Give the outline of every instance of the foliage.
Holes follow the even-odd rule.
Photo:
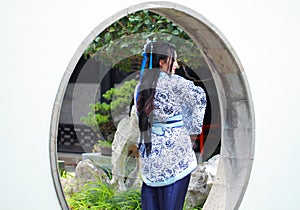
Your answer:
[[[181,63],[190,63],[189,66],[193,65],[198,67],[202,65],[199,58],[200,54],[198,48],[193,43],[190,37],[186,34],[184,30],[168,19],[159,15],[146,10],[142,10],[124,17],[115,22],[98,35],[88,47],[85,51],[84,56],[86,59],[91,57],[108,65],[111,65],[125,71],[131,71],[135,68],[140,65],[142,57],[141,54],[147,39],[156,40],[167,41],[174,44],[177,49],[178,56],[181,60]]]
[[[104,46],[111,47],[114,41],[120,38],[125,36],[129,36],[135,33],[143,33],[143,32],[147,33],[147,38],[151,37],[155,33],[168,33],[182,38],[188,40],[190,40],[189,36],[180,28],[175,24],[168,19],[159,15],[153,13],[147,10],[143,10],[132,14],[130,14],[115,22],[110,26],[103,31],[100,35],[98,35],[85,51],[85,56],[89,55],[93,55]],[[123,47],[127,47],[128,43],[123,43]]]
[[[112,146],[112,142],[111,141],[107,141],[99,140],[97,144],[98,146],[103,147],[111,147]]]
[[[83,188],[79,191],[66,195],[66,199],[71,210],[75,210],[96,209],[107,209],[107,210],[111,209],[115,210],[132,209],[141,210],[140,201],[140,190],[134,189],[129,190],[124,192],[120,192],[116,191],[113,187],[105,183],[101,180],[96,181],[98,182],[89,183],[83,186]]]
[[[118,191],[115,186],[103,181],[102,177],[97,177],[95,181],[91,182],[81,185],[76,180],[74,174],[67,172],[60,178],[64,179],[68,178],[70,180],[65,184],[64,191],[67,203],[71,210],[84,210],[88,209],[101,210],[141,210],[141,188],[133,188],[126,191]],[[188,206],[186,201],[182,210],[201,210],[203,206],[192,207]],[[111,180],[111,168],[101,168],[106,172]]]
[[[64,170],[61,174],[60,172],[60,178],[62,178],[66,179],[70,177],[70,178],[74,178],[74,175],[71,173]]]
[[[85,123],[85,125],[90,127],[96,132],[101,132],[107,140],[112,140],[114,133],[116,130],[115,121],[114,123],[113,118],[121,114],[129,106],[132,99],[135,87],[137,84],[137,80],[133,79],[125,82],[120,87],[116,88],[112,88],[105,92],[102,96],[110,103],[102,102],[98,102],[90,104],[90,111],[87,117],[83,117],[79,118]]]
[[[103,209],[108,210],[141,210],[141,193],[140,189],[132,189],[125,191],[119,192],[112,186],[106,183],[100,179],[96,182],[91,182],[86,184],[78,191],[70,193],[66,193],[66,199],[69,206],[71,210],[84,210],[88,209],[101,210]],[[185,204],[183,210],[201,210],[203,207],[189,207]]]
[[[80,120],[84,122],[86,126],[88,126],[92,128],[95,132],[101,132],[104,136],[104,138],[106,138],[116,130],[116,128],[113,123],[111,113],[110,115],[111,111],[110,105],[105,102],[101,103],[98,102],[90,104],[90,112],[89,112],[87,117],[81,117]]]
[[[185,203],[183,209],[184,210],[202,210],[202,206],[189,207],[185,201]]]
[[[110,105],[111,111],[114,115],[118,115],[119,114],[129,105],[133,98],[134,91],[137,84],[137,80],[133,79],[132,80],[124,82],[119,88],[112,88],[107,91],[103,96],[105,99],[111,101]]]

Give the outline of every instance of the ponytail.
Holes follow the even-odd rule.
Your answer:
[[[142,64],[140,79],[141,79],[139,88],[138,92],[137,103],[138,118],[140,133],[140,148],[143,143],[145,146],[145,151],[141,153],[143,156],[146,152],[147,157],[150,155],[152,147],[151,139],[152,125],[153,119],[154,101],[155,91],[158,79],[161,71],[160,68],[160,62],[162,59],[165,63],[170,56],[172,58],[171,65],[170,65],[167,73],[171,73],[172,66],[174,62],[174,56],[175,48],[169,44],[164,42],[150,42],[146,47],[143,54],[144,58]],[[148,63],[148,69],[144,69],[147,63]]]

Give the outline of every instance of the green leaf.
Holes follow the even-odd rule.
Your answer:
[[[172,24],[168,24],[167,27],[168,31],[171,33],[173,30],[173,25]]]
[[[96,37],[95,42],[99,42],[101,38],[100,37]]]
[[[160,40],[167,40],[172,41],[172,37],[157,38],[156,33],[166,33],[185,39],[190,42],[193,43],[189,36],[179,27],[175,23],[164,17],[146,10],[142,10],[126,16],[115,22],[95,38],[95,39],[86,49],[84,53],[84,58],[87,59],[92,58],[99,62],[100,61],[110,66],[112,63],[120,69],[129,72],[136,70],[138,61],[140,61],[139,55],[142,49],[143,44],[133,43],[131,39],[126,40],[126,36],[133,34],[141,34],[142,37]],[[192,52],[188,48],[189,45],[178,48],[178,54],[185,57],[181,59],[187,58],[189,65],[193,65],[193,68],[201,66],[201,62],[197,58],[199,53]],[[117,54],[118,49],[127,47],[130,53],[138,55],[133,58],[129,58],[124,61],[124,58]],[[123,39],[124,43],[117,44],[116,40],[120,40],[121,37]]]
[[[143,22],[146,24],[151,24],[153,22],[151,21],[148,19],[147,19]]]
[[[114,27],[110,27],[109,32],[111,33],[115,31],[115,28]]]
[[[133,16],[129,16],[128,20],[131,22],[135,21],[135,17],[132,15]]]
[[[174,35],[178,35],[180,32],[177,30],[175,30],[171,33]]]

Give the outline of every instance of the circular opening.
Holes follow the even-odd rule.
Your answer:
[[[92,41],[111,24],[129,14],[146,9],[169,19],[183,29],[189,36],[196,45],[201,53],[201,57],[205,62],[210,75],[213,79],[213,87],[205,89],[210,97],[216,96],[216,101],[218,101],[215,106],[211,106],[211,110],[217,110],[211,113],[220,117],[219,121],[215,123],[220,125],[221,154],[216,175],[213,186],[205,203],[204,209],[234,209],[238,207],[245,191],[249,178],[252,166],[254,146],[254,115],[252,101],[245,73],[238,59],[229,43],[221,33],[210,23],[203,17],[194,11],[180,5],[167,2],[153,2],[136,5],[122,11],[98,26],[86,39],[79,48],[73,57],[65,73],[58,91],[53,110],[51,126],[50,141],[50,149],[52,173],[53,178],[59,200],[63,209],[69,209],[64,196],[60,182],[57,161],[57,139],[59,132],[59,124],[62,120],[60,115],[62,108],[64,99],[67,95],[68,89],[72,89],[72,97],[84,95],[81,91],[84,89],[77,85],[70,85],[73,78],[84,80],[83,67],[86,63],[81,61],[83,53]],[[97,90],[98,86],[89,88],[96,89],[90,97],[94,99],[101,96],[103,92]],[[102,71],[105,72],[100,78],[105,81],[104,77],[110,76],[114,72]],[[78,132],[84,132],[78,126],[72,129]],[[73,109],[80,109],[74,102]],[[74,116],[79,112],[74,112],[69,115]],[[89,150],[89,144],[84,150]],[[128,77],[125,75],[126,80],[134,76]],[[118,81],[119,84],[125,81]],[[80,71],[75,70],[79,67]],[[216,116],[212,118],[217,120]],[[81,75],[76,74],[77,71]],[[202,74],[199,78],[203,78]],[[209,151],[208,155],[212,155]]]

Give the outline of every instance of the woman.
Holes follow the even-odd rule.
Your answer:
[[[140,135],[140,143],[139,148],[142,160],[142,177],[143,181],[142,192],[142,210],[178,210],[183,208],[185,198],[190,178],[190,174],[197,166],[197,161],[192,146],[190,135],[201,133],[206,104],[206,98],[205,93],[201,87],[195,86],[192,82],[174,74],[178,66],[175,48],[170,44],[163,42],[150,42],[145,46],[144,58],[141,71],[141,81],[136,92],[136,98]],[[148,63],[148,69],[143,69]]]

